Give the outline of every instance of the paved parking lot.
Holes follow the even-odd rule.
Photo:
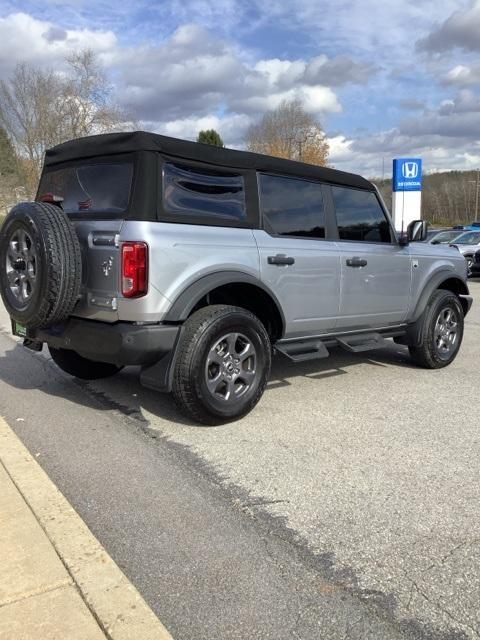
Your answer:
[[[277,357],[265,397],[253,413],[239,422],[222,427],[201,427],[188,423],[176,410],[170,398],[141,388],[136,369],[127,369],[115,378],[86,385],[90,393],[101,399],[105,411],[120,411],[142,421],[143,428],[184,452],[186,462],[229,496],[243,514],[273,523],[283,538],[298,546],[314,561],[320,576],[382,611],[386,617],[400,623],[399,628],[426,638],[477,638],[480,634],[480,492],[478,366],[480,359],[480,282],[470,283],[475,302],[468,319],[462,351],[451,367],[438,371],[427,371],[412,367],[405,349],[394,344],[385,350],[355,355],[336,350],[328,360],[295,365]],[[3,308],[1,321],[5,330],[9,325]]]

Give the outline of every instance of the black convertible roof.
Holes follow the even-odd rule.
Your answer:
[[[46,151],[45,167],[76,160],[140,151],[153,151],[183,159],[209,163],[215,165],[240,169],[250,169],[316,179],[332,183],[372,190],[373,186],[369,181],[358,175],[290,160],[278,158],[271,156],[230,149],[168,137],[144,131],[112,133],[79,138],[54,147]]]

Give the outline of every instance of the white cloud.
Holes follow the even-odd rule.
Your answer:
[[[386,166],[386,174],[390,169],[391,158],[412,155],[418,155],[424,159],[426,171],[453,169],[472,169],[478,167],[480,151],[480,98],[470,90],[462,90],[451,100],[443,100],[437,109],[425,110],[420,117],[408,118],[400,122],[398,126],[385,131],[376,132],[353,139],[346,139],[340,136],[333,140],[331,159],[337,168],[353,171],[361,170],[364,174],[372,176],[381,176],[382,166]]]
[[[328,86],[305,80],[305,74],[310,61],[296,60],[265,59],[252,64],[245,62],[234,48],[197,25],[184,25],[158,46],[146,46],[115,51],[109,57],[108,64],[119,72],[118,93],[128,109],[138,114],[139,119],[174,121],[190,116],[203,117],[218,110],[258,117],[266,111],[276,107],[285,99],[300,98],[308,111],[320,117],[341,111],[341,105],[335,92]]]
[[[461,64],[451,69],[444,77],[443,80],[444,84],[448,85],[467,86],[476,86],[480,85],[480,64],[469,65]]]
[[[319,86],[305,86],[300,89],[299,94],[307,111],[313,114],[324,113],[338,113],[342,111],[342,108],[336,95],[329,87]]]
[[[63,30],[49,22],[36,19],[24,13],[14,13],[0,19],[0,77],[5,78],[13,69],[18,61],[31,63],[42,66],[51,65],[57,68],[63,65],[64,58],[75,49],[89,48],[99,54],[111,50],[117,46],[117,38],[112,31],[81,29],[74,30],[70,29]]]
[[[194,140],[197,136],[200,130],[211,129],[213,128],[219,132],[226,146],[238,148],[242,148],[245,131],[251,123],[251,119],[247,116],[242,114],[235,114],[222,117],[211,115],[200,117],[189,117],[165,122],[149,123],[149,129],[162,134],[180,138]]]
[[[62,70],[63,58],[74,49],[93,47],[115,86],[115,97],[145,126],[165,134],[194,139],[201,128],[216,128],[229,146],[242,147],[246,127],[285,99],[297,98],[328,128],[333,116],[345,110],[345,130],[365,124],[374,130],[368,134],[338,133],[330,137],[331,161],[336,167],[378,176],[384,156],[387,169],[391,156],[414,153],[424,156],[428,166],[467,168],[477,164],[480,151],[480,116],[474,91],[448,96],[453,87],[476,89],[480,82],[480,65],[469,55],[426,56],[414,51],[411,43],[427,33],[423,49],[436,52],[459,46],[472,52],[479,42],[477,26],[472,41],[469,21],[474,25],[480,0],[458,12],[458,0],[426,1],[404,0],[401,4],[366,0],[361,3],[303,0],[294,7],[278,0],[249,0],[248,4],[233,0],[171,0],[147,5],[153,25],[145,25],[150,37],[143,38],[142,27],[134,21],[137,39],[131,37],[129,46],[122,46],[110,24],[120,33],[121,20],[147,7],[146,0],[139,0],[139,4],[117,6],[110,0],[100,0],[94,12],[100,12],[98,28],[66,28],[60,17],[65,5],[58,0],[58,20],[37,19],[19,12],[0,18],[0,78],[6,78],[18,60]],[[266,56],[258,60],[263,43],[258,41],[258,49],[246,50],[235,44],[237,32],[251,29],[253,25],[293,32],[305,40],[312,57]],[[432,79],[427,91],[420,91],[405,71],[405,60],[421,75],[426,69]],[[71,9],[78,1],[78,14],[90,4],[85,0],[68,0]],[[388,71],[401,63],[402,75],[393,80]],[[395,126],[399,106],[411,112]],[[324,54],[324,50],[345,52],[333,58]],[[441,25],[432,30],[432,18],[435,14]],[[110,4],[112,20],[108,20],[105,4]],[[437,109],[424,107],[437,101]],[[381,131],[379,121],[389,122]],[[73,20],[73,24],[86,24],[79,20]]]
[[[328,137],[327,140],[330,150],[329,163],[336,167],[338,163],[352,162],[353,156],[351,148],[353,141],[342,135],[335,135],[337,136]]]

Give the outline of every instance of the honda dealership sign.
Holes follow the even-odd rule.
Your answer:
[[[393,160],[392,197],[392,210],[395,226],[398,231],[405,230],[411,220],[421,219],[421,200],[422,178],[422,160],[418,158],[400,158]]]
[[[421,191],[422,185],[422,159],[401,158],[403,159],[393,159],[393,191]]]

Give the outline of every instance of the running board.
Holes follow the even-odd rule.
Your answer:
[[[329,357],[329,353],[326,347],[320,339],[315,341],[296,341],[291,343],[277,344],[275,346],[276,351],[287,357],[294,362],[301,362]]]
[[[355,353],[386,347],[389,344],[385,338],[379,333],[368,333],[359,335],[344,337],[338,337],[337,339],[338,345],[347,351]]]

